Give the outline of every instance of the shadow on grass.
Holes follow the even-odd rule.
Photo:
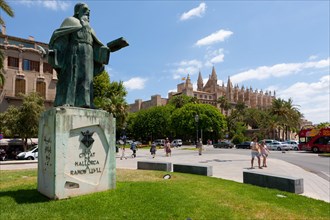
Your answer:
[[[18,204],[31,203],[38,203],[49,202],[50,200],[46,197],[40,193],[35,189],[27,189],[25,190],[8,191],[4,191],[0,192],[0,198],[3,197],[12,197]]]

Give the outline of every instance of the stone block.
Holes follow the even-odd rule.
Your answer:
[[[244,171],[243,174],[243,183],[246,183],[258,186],[277,189],[280,190],[294,193],[298,194],[302,194],[304,191],[303,178],[287,177],[289,176],[273,175],[264,173],[256,172],[250,172]]]
[[[44,112],[40,120],[39,126],[38,143],[39,147],[38,170],[38,191],[51,199],[63,199],[71,197],[115,188],[116,184],[115,137],[115,120],[112,115],[102,110],[87,109],[71,107],[57,107]]]
[[[213,175],[213,167],[211,166],[191,165],[193,164],[173,164],[173,172],[176,172],[187,173],[200,175],[211,176]]]
[[[163,162],[145,161],[138,161],[137,164],[137,169],[148,170],[153,170],[166,171],[171,172],[172,168],[172,164],[168,162]]]

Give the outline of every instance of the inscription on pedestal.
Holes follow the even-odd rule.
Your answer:
[[[101,167],[99,167],[97,166],[101,163],[96,159],[95,158],[95,152],[91,152],[90,150],[79,154],[80,161],[75,161],[74,163],[74,167],[78,168],[75,170],[71,170],[70,173],[72,175],[91,174],[95,173],[101,173]]]
[[[62,199],[71,197],[110,189],[114,189],[116,185],[115,180],[115,154],[114,150],[115,142],[115,120],[111,114],[101,110],[94,110],[69,107],[52,108],[44,113],[41,119],[39,127],[39,148],[38,171],[38,191],[50,198],[55,199]]]

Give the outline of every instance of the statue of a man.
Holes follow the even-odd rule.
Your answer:
[[[54,106],[71,106],[87,108],[93,108],[93,77],[101,73],[104,69],[104,64],[108,64],[111,49],[101,43],[97,38],[94,31],[89,24],[89,19],[90,11],[88,5],[83,3],[77,3],[74,8],[74,13],[73,17],[69,17],[64,20],[60,28],[54,31],[49,44],[49,48],[48,61],[57,72],[58,78]]]

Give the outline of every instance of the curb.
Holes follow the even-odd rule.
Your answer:
[[[21,164],[31,164],[38,163],[38,161],[36,160],[32,160],[34,161],[4,161],[0,162],[0,166],[4,165],[8,165]]]

